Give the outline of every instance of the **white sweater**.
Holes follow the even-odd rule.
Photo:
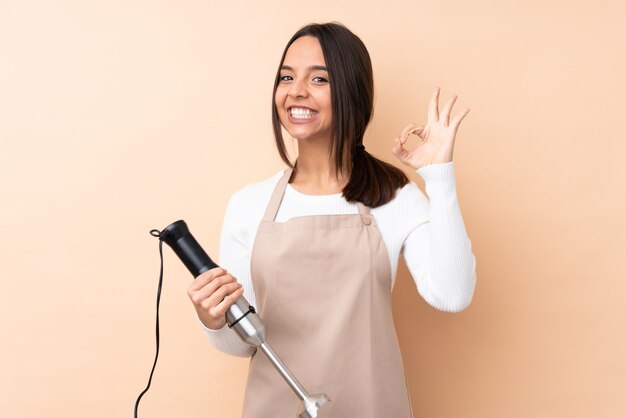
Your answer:
[[[424,179],[427,198],[415,183],[411,182],[398,191],[394,199],[386,204],[371,210],[389,254],[393,282],[396,275],[399,256],[403,255],[420,294],[430,305],[442,311],[457,312],[467,307],[472,298],[476,280],[476,261],[471,249],[471,242],[467,235],[457,199],[453,162],[424,166],[416,171]],[[244,286],[244,296],[255,307],[256,303],[250,272],[250,258],[257,230],[275,186],[283,174],[283,169],[269,179],[249,185],[232,195],[225,214],[220,241],[220,264]],[[353,214],[359,213],[356,204],[348,203],[341,194],[325,195],[306,195],[299,192],[288,184],[275,221],[284,222],[293,217],[310,215]],[[217,349],[229,354],[245,357],[253,355],[255,348],[243,343],[235,333],[226,326],[218,331],[203,327],[210,341]]]

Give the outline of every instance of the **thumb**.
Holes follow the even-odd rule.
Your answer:
[[[395,138],[393,147],[392,148],[392,152],[396,157],[402,161],[406,160],[407,156],[408,158],[409,151],[404,148],[400,138]]]

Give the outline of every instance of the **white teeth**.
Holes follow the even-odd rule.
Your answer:
[[[313,116],[317,113],[309,109],[301,108],[290,108],[289,111],[290,115],[295,118],[300,119],[308,119],[313,117]]]

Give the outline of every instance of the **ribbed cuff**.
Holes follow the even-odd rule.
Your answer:
[[[254,352],[256,348],[245,343],[244,343],[234,331],[226,325],[220,329],[216,330],[207,328],[200,320],[198,320],[205,333],[208,338],[210,343],[218,350],[228,354],[240,357],[250,357]]]
[[[223,332],[224,328],[226,328],[226,325],[223,325],[225,326],[221,328],[216,330],[208,328],[198,317],[198,322],[199,322],[201,327],[203,328],[205,332],[210,333],[218,333]]]
[[[456,187],[454,167],[454,161],[428,165],[415,170],[424,180],[425,184],[426,194],[431,198],[435,195],[443,194],[456,193]]]
[[[449,180],[450,178],[454,179],[454,161],[449,161],[451,162],[433,164],[427,165],[420,168],[416,171],[425,181],[440,180]]]

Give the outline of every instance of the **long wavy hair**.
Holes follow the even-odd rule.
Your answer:
[[[337,172],[343,172],[347,170],[350,174],[349,180],[343,191],[343,195],[348,202],[360,202],[369,207],[378,207],[392,200],[397,190],[409,182],[407,176],[398,168],[374,157],[365,150],[363,144],[363,136],[372,117],[374,95],[373,74],[370,56],[361,39],[341,24],[333,22],[321,24],[309,24],[298,30],[287,43],[282,55],[275,80],[272,98],[272,122],[275,139],[279,154],[284,162],[291,167],[284,141],[279,117],[274,98],[280,81],[280,73],[287,51],[293,42],[303,36],[313,36],[319,40],[328,71],[331,95],[332,115],[332,140],[330,144],[329,155],[334,156],[334,164]]]

